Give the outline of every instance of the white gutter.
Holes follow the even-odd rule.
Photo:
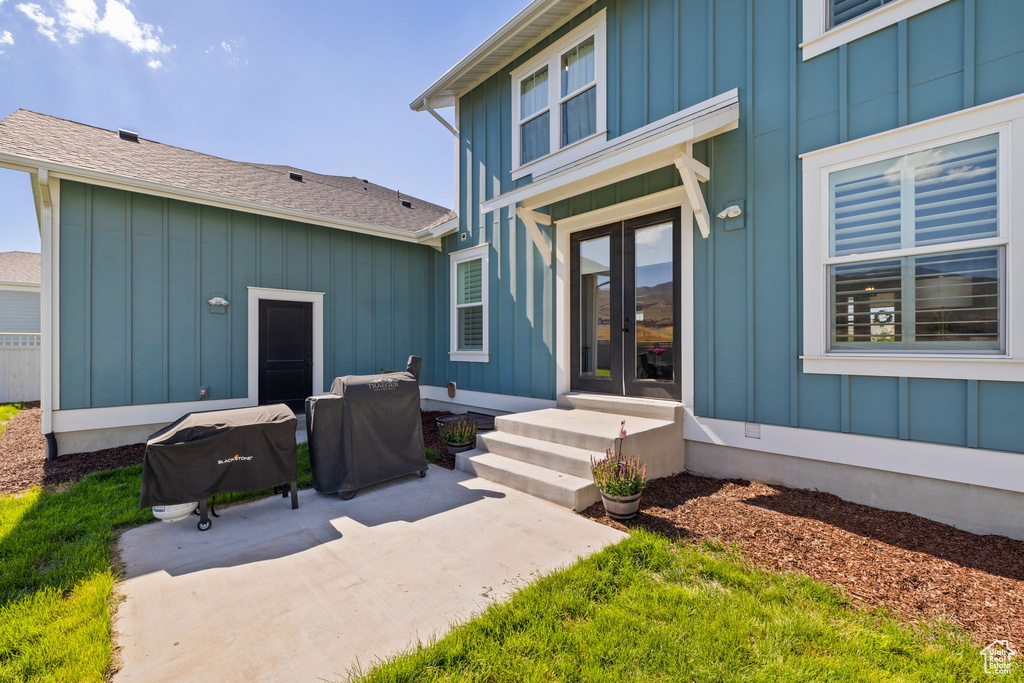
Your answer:
[[[153,195],[227,209],[233,209],[286,220],[290,220],[413,243],[423,243],[434,237],[430,229],[426,228],[413,232],[364,222],[335,220],[316,213],[267,205],[258,202],[155,182],[38,159],[0,152],[0,167],[32,173],[47,171],[50,177],[64,179],[129,191],[138,191]]]

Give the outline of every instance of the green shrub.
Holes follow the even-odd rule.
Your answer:
[[[438,462],[440,458],[439,453],[435,450],[431,448],[425,448],[425,454],[426,460],[430,463],[434,463]]]

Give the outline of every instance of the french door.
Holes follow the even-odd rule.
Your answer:
[[[570,383],[572,390],[631,396],[677,399],[681,396],[681,350],[679,286],[680,282],[680,211],[673,210],[575,233],[570,237],[571,319],[570,337],[572,372]]]

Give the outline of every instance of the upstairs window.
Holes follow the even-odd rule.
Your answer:
[[[877,8],[894,1],[895,0],[828,0],[829,8],[828,24],[829,28],[833,28]]]
[[[451,305],[451,359],[461,361],[486,362],[488,358],[488,244],[451,253],[451,286],[452,290]]]
[[[592,147],[605,142],[605,14],[603,10],[557,41],[549,48],[512,72],[514,178],[540,172],[571,161],[568,157],[577,154],[576,158],[592,151]],[[517,174],[519,168],[531,167]],[[568,153],[569,148],[577,149],[575,153]]]

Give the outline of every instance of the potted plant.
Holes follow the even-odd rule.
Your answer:
[[[470,450],[473,446],[475,440],[477,428],[473,422],[468,420],[458,420],[447,424],[440,430],[440,437],[446,444],[448,453],[453,456],[458,453]]]
[[[591,455],[591,469],[595,483],[601,494],[603,505],[609,517],[616,520],[631,520],[638,512],[641,494],[646,484],[646,465],[635,455],[623,459],[621,452],[621,444],[626,437],[625,420],[620,427],[620,432],[615,444],[615,452],[606,448],[606,455],[602,459]]]

